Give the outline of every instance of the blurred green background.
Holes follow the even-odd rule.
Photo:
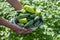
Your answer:
[[[36,7],[37,10],[41,11],[41,15],[44,22],[43,23],[38,29],[29,34],[21,35],[17,34],[10,29],[5,27],[6,26],[0,25],[0,40],[60,40],[60,0],[19,0],[22,5],[23,3],[23,6],[27,4],[28,5],[30,5]],[[5,1],[7,0],[0,0],[0,16],[4,17],[4,18],[10,22],[11,22],[12,18],[14,18],[17,13],[17,11],[7,2]]]

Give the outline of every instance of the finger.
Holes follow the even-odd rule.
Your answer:
[[[30,33],[33,31],[30,29],[25,30],[27,31],[23,31],[25,34]]]
[[[32,30],[31,29],[28,29],[24,30],[19,30],[18,33],[21,34],[27,34],[32,32]]]
[[[32,31],[32,29],[27,29],[27,32],[25,33],[31,33]]]

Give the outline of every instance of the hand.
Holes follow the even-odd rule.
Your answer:
[[[9,28],[13,30],[18,34],[27,34],[32,32],[32,29],[28,28],[30,29],[28,29],[21,27],[17,26],[19,25],[13,24],[9,26],[12,26]]]
[[[32,32],[32,30],[31,29],[21,28],[15,33],[22,34],[27,34]]]
[[[10,28],[11,29],[17,33],[18,34],[22,34],[31,33],[33,31],[30,29],[28,29],[20,27],[18,25],[10,23],[11,22],[6,21],[6,19],[2,18],[0,18],[0,24],[5,26],[6,27]]]

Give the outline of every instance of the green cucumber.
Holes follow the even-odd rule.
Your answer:
[[[25,18],[30,16],[30,14],[21,14],[20,13],[19,18]]]
[[[34,14],[32,15],[30,15],[30,19],[33,19],[37,16]]]
[[[24,27],[24,24],[20,23],[18,23],[19,26]]]
[[[29,27],[29,26],[33,25],[34,21],[35,20],[31,20],[25,24],[25,27]]]
[[[25,10],[31,13],[34,13],[35,12],[33,7],[28,5],[25,5],[24,8]]]
[[[19,22],[25,24],[23,23],[27,23],[27,18],[21,18],[23,19],[19,19]]]

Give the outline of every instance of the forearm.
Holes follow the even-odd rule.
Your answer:
[[[15,9],[20,10],[22,9],[22,6],[18,0],[7,0],[7,2],[9,2]]]
[[[27,29],[20,27],[17,25],[9,23],[9,22],[2,18],[0,18],[0,24],[5,26],[13,30],[14,31],[19,34],[24,34],[32,32],[31,31],[31,29]]]
[[[19,29],[20,31],[20,27],[17,26],[17,25],[9,23],[9,22],[2,18],[0,18],[0,24],[5,26],[17,32]]]

